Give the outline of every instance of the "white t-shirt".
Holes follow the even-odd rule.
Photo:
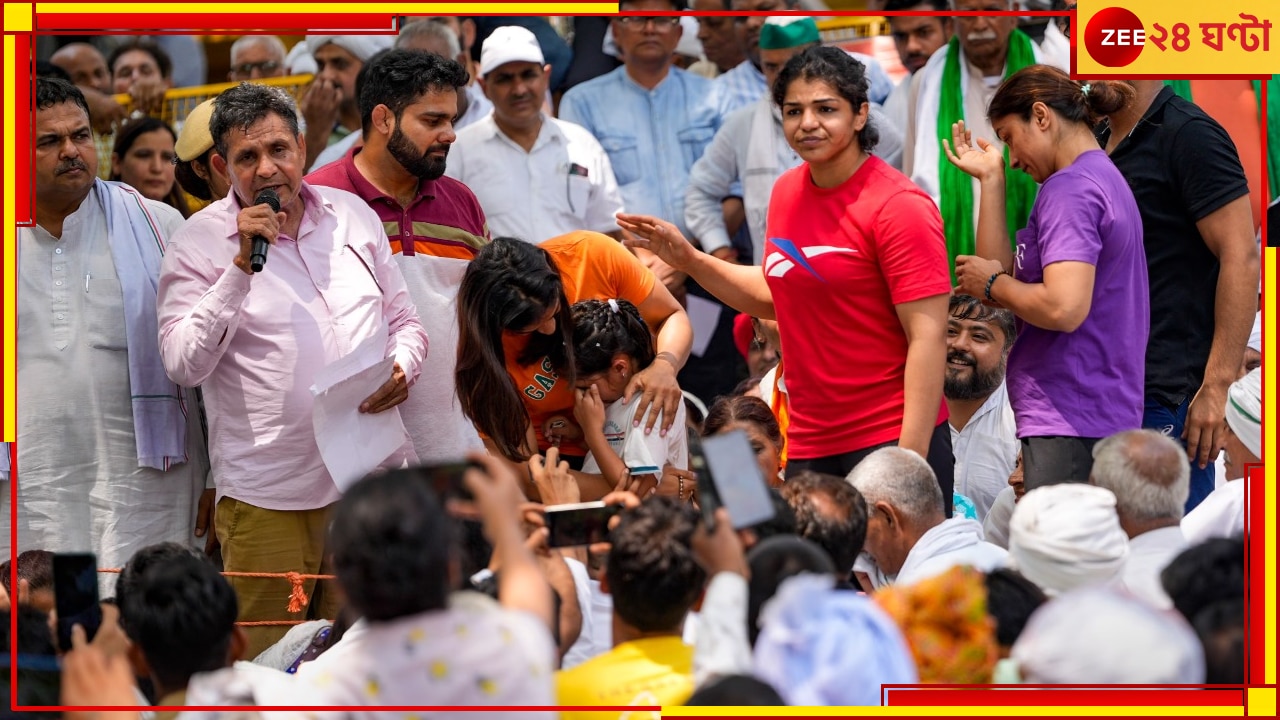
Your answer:
[[[633,427],[633,416],[642,396],[638,392],[628,404],[619,399],[607,406],[604,433],[610,447],[623,461],[633,474],[661,474],[664,465],[670,465],[683,470],[688,468],[687,434],[681,430],[685,427],[685,409],[683,403],[678,405],[673,430],[664,437],[656,430],[646,435],[642,427]],[[596,474],[601,472],[599,462],[588,452],[583,465],[583,473]]]

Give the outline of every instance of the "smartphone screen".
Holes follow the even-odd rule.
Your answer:
[[[548,546],[554,548],[584,546],[608,541],[608,522],[620,509],[615,505],[607,506],[601,501],[590,502],[546,507],[544,512],[549,534]]]
[[[734,528],[739,529],[752,526],[773,518],[775,511],[767,486],[745,432],[741,430],[726,432],[701,439],[702,450],[709,473],[710,485],[714,486],[717,502],[728,510]],[[699,493],[704,492],[700,475],[699,482]]]
[[[92,640],[102,621],[102,613],[99,601],[96,557],[92,554],[55,554],[53,560],[53,572],[58,642],[59,648],[65,652],[71,649],[71,630],[74,625],[82,625],[86,634],[86,640]]]

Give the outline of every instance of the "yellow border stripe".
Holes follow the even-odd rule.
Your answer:
[[[33,3],[4,3],[4,30],[10,32],[27,32],[32,31],[33,17]]]
[[[363,15],[385,13],[393,15],[418,14],[528,14],[533,7],[528,3],[386,3],[372,2],[359,5],[358,12]],[[115,3],[108,5],[97,3],[52,3],[36,3],[36,14],[117,13],[157,14],[157,5],[142,3]],[[165,6],[163,12],[170,14],[207,14],[211,12],[231,14],[263,14],[263,5],[259,3],[192,3]],[[348,3],[282,3],[271,5],[271,15],[338,13],[352,14],[352,5]],[[535,6],[539,14],[576,14],[617,13],[617,3],[599,3],[567,4],[546,3]]]
[[[16,238],[15,178],[16,142],[13,130],[17,116],[15,105],[16,37],[5,34],[3,45],[5,74],[4,81],[4,152],[5,163],[3,172],[4,188],[3,216],[4,272],[4,306],[3,329],[4,379],[3,440],[10,443],[16,439]],[[6,28],[9,28],[9,13],[6,5]]]
[[[1276,524],[1276,440],[1277,416],[1275,402],[1277,395],[1276,350],[1277,314],[1277,249],[1263,248],[1264,284],[1263,313],[1265,317],[1264,346],[1264,452],[1265,535],[1264,540],[1265,565],[1264,592],[1255,594],[1251,601],[1264,603],[1265,612],[1262,636],[1264,643],[1264,679],[1267,684],[1276,685],[1276,591],[1277,587],[1276,564]],[[1255,630],[1252,634],[1255,641],[1260,634]]]

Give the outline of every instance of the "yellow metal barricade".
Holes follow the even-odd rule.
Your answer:
[[[890,34],[890,29],[886,18],[877,16],[848,16],[829,18],[818,22],[821,37],[824,44],[835,44]]]
[[[176,129],[186,117],[197,105],[229,88],[236,86],[238,82],[221,83],[172,89],[166,91],[160,112],[152,114]],[[309,74],[256,80],[251,82],[282,88],[297,100],[314,77]],[[118,94],[113,97],[132,114],[136,109],[131,97],[127,94]]]

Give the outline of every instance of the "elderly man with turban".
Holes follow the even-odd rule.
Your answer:
[[[1096,587],[1067,593],[1038,609],[1014,645],[1011,655],[1017,665],[1023,682],[1050,684],[1199,684],[1205,682],[1205,655],[1199,639],[1187,621],[1175,611],[1154,609],[1140,599],[1111,588]],[[1054,487],[1089,488],[1084,485],[1059,485]],[[1028,499],[1040,489],[1028,494]]]
[[[1229,387],[1226,411],[1226,418],[1228,426],[1225,454],[1225,482],[1182,519],[1181,528],[1189,543],[1197,543],[1211,538],[1239,536],[1245,532],[1244,501],[1246,486],[1245,470],[1249,465],[1261,464],[1262,444],[1261,367],[1254,369]]]
[[[1097,486],[1075,483],[1044,486],[1027,492],[1017,505],[1010,522],[1009,551],[1013,567],[1052,597],[1080,587],[1116,582],[1129,555],[1128,539],[1120,523],[1116,508],[1116,497],[1111,491]]]

